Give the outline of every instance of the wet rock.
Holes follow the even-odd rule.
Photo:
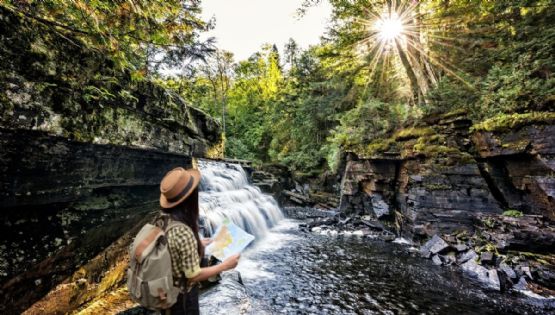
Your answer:
[[[489,270],[488,271],[488,280],[489,278],[488,286],[493,289],[498,290],[502,289],[501,288],[501,285],[498,273],[499,272],[495,269],[491,269]]]
[[[450,251],[452,252],[449,252],[445,255],[441,256],[442,260],[443,260],[445,265],[452,265],[456,263],[457,261],[456,257],[456,253],[454,251]]]
[[[223,315],[234,314],[257,314],[256,305],[251,300],[246,289],[242,284],[240,274],[236,271],[222,273],[222,279],[219,284],[201,294],[199,298],[199,305],[203,312],[207,314],[219,314]]]
[[[382,217],[390,215],[390,209],[388,204],[384,201],[382,196],[378,194],[374,194],[371,199],[372,203],[372,209],[377,219],[383,218]]]
[[[530,270],[530,267],[528,266],[521,266],[520,268],[521,272],[525,275],[530,279],[532,280],[533,278],[532,274]]]
[[[468,250],[468,246],[465,244],[457,244],[453,246],[455,247],[454,248],[459,252],[463,252],[467,250]]]
[[[537,273],[536,281],[540,284],[552,290],[555,289],[555,267],[553,266],[545,266],[541,265],[537,267],[536,275]]]
[[[394,233],[384,230],[379,234],[379,238],[385,241],[390,242],[395,240],[396,239],[396,235]]]
[[[436,234],[428,241],[421,247],[420,252],[422,257],[429,258],[432,254],[436,254],[448,248],[450,246],[443,239]]]
[[[519,280],[513,287],[516,290],[527,290],[528,288],[528,284],[525,278],[524,277],[520,277]]]
[[[490,240],[499,250],[512,250],[531,251],[539,253],[550,253],[555,251],[555,235],[554,222],[542,216],[534,215],[524,215],[520,217],[515,217],[487,214],[489,215],[479,215],[477,218],[477,229],[485,238]]]
[[[439,255],[435,254],[437,255],[432,256],[432,262],[436,265],[441,265],[443,264],[441,259],[440,259]]]
[[[462,256],[458,259],[458,263],[461,264],[463,264],[469,261],[470,260],[474,260],[478,257],[477,253],[473,250],[471,250],[461,255]]]
[[[517,276],[513,269],[508,265],[504,262],[501,262],[499,266],[499,269],[504,272],[507,277],[511,279],[516,279],[517,277]]]
[[[482,252],[480,256],[480,261],[485,264],[489,264],[493,263],[493,260],[494,256],[492,252]]]
[[[490,270],[478,264],[474,259],[471,259],[461,265],[462,270],[473,276],[483,285],[488,288],[496,290],[500,290],[500,283],[498,275],[496,270]]]

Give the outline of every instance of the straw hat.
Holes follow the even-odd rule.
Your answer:
[[[161,181],[160,188],[161,193],[160,198],[160,204],[162,208],[172,208],[186,199],[194,190],[198,185],[202,176],[199,171],[194,169],[190,169],[186,170],[182,167],[178,167],[168,172]]]

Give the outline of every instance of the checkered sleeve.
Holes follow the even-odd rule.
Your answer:
[[[172,264],[172,272],[174,276],[179,278],[184,277],[189,279],[197,276],[200,272],[200,260],[197,249],[197,242],[191,229],[187,226],[178,226],[171,229],[168,233],[168,243]]]

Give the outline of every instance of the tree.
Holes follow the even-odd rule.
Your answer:
[[[52,28],[63,36],[67,34],[78,38],[87,45],[107,55],[123,69],[131,70],[136,77],[146,76],[153,70],[162,65],[177,66],[188,60],[202,58],[211,50],[212,39],[202,43],[199,39],[199,32],[209,29],[212,25],[199,19],[200,7],[200,0],[131,0],[121,1],[99,0],[77,0],[67,1],[45,0],[6,0],[1,5],[28,18]]]

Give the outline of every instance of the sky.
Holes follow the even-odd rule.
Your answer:
[[[330,17],[331,7],[326,0],[317,6],[309,9],[306,15],[298,17],[296,11],[301,5],[304,0],[202,0],[203,11],[202,15],[204,19],[216,18],[216,28],[203,36],[216,38],[216,47],[233,52],[236,61],[246,59],[259,50],[264,43],[276,44],[280,52],[283,52],[283,48],[290,38],[294,39],[302,49],[319,42],[320,37],[324,34]]]

